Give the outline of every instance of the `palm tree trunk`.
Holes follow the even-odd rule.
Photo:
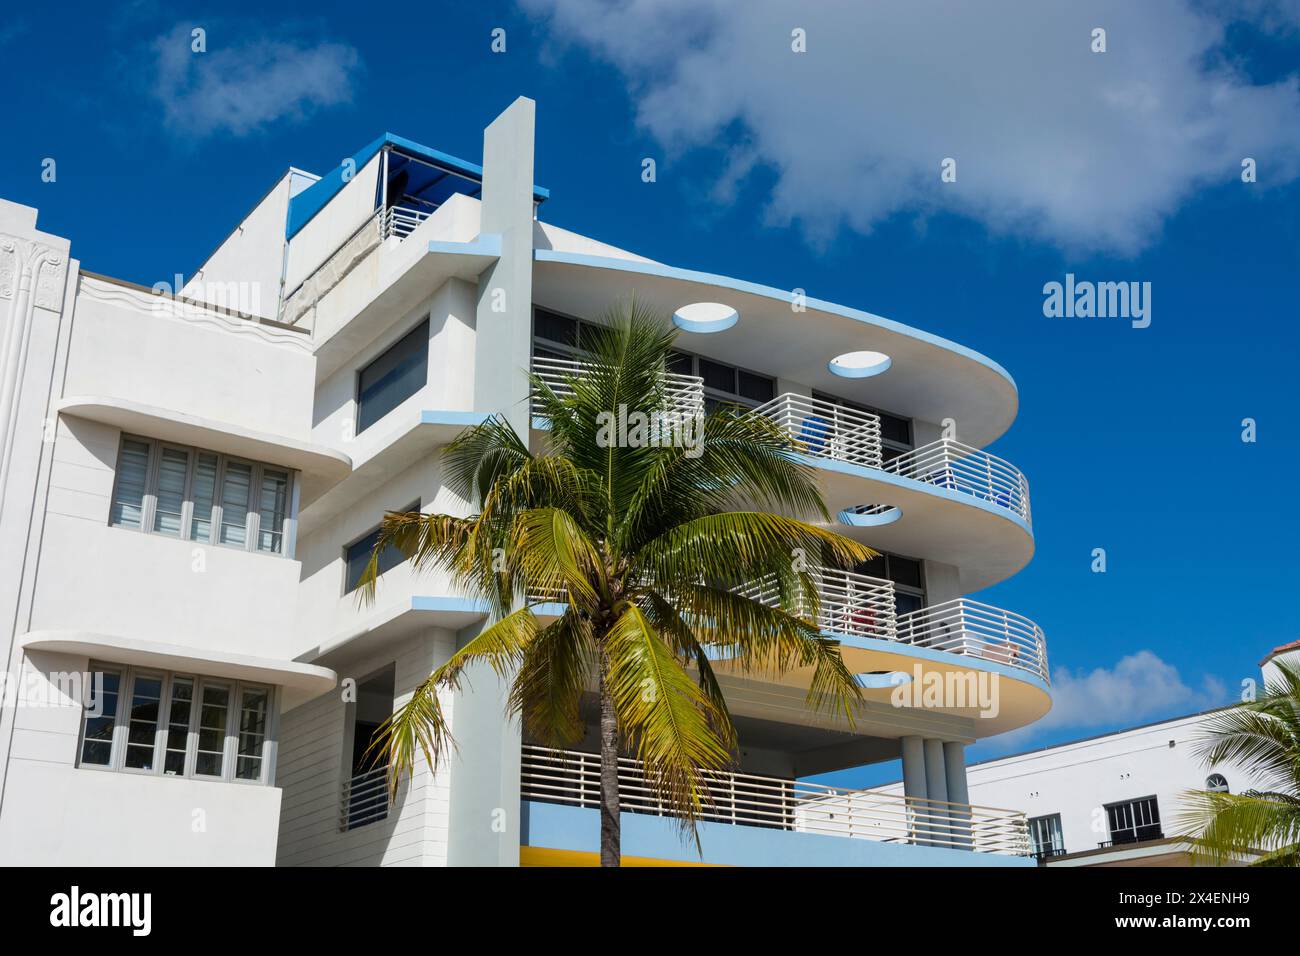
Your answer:
[[[620,805],[618,787],[618,731],[614,703],[606,685],[607,662],[602,659],[600,681],[600,748],[601,770],[600,805],[600,858],[602,867],[617,867],[621,865],[621,836]]]

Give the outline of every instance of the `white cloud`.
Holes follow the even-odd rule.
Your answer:
[[[1199,688],[1193,688],[1184,681],[1176,667],[1164,661],[1149,649],[1120,658],[1113,668],[1101,668],[1076,673],[1066,668],[1052,668],[1054,705],[1051,712],[1034,727],[1035,732],[1056,727],[1122,727],[1148,720],[1179,716],[1229,703],[1226,687],[1217,679],[1206,676]]]
[[[153,93],[163,109],[166,124],[178,133],[199,139],[224,130],[240,137],[277,122],[301,120],[316,110],[349,103],[362,62],[356,49],[346,44],[331,42],[314,43],[258,37],[238,41],[239,31],[214,24],[207,27],[207,52],[192,52],[190,25],[181,25],[154,40],[151,51],[156,56]]]
[[[1156,238],[1164,224],[1196,190],[1222,184],[1262,190],[1300,175],[1300,80],[1254,85],[1231,61],[1223,47],[1225,25],[1231,17],[1282,18],[1298,0],[1237,0],[1233,12],[1190,0],[1094,0],[1086,5],[1013,0],[998,3],[832,0],[797,6],[776,0],[521,0],[522,8],[547,20],[552,41],[588,51],[621,70],[635,99],[639,124],[670,153],[699,148],[718,149],[728,162],[715,197],[726,203],[738,182],[760,167],[775,175],[765,213],[774,224],[796,223],[813,242],[827,242],[842,227],[865,233],[895,214],[922,217],[948,210],[983,222],[991,231],[1045,240],[1067,250],[1135,254]],[[1240,185],[1241,160],[1249,155],[1259,163],[1260,185]],[[957,159],[958,183],[940,183],[940,163],[947,156]],[[791,29],[806,29],[808,53],[791,53]],[[1091,30],[1106,28],[1108,52],[1090,52]]]

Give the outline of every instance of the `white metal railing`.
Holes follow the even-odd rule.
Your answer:
[[[387,766],[381,766],[361,773],[345,781],[342,788],[340,806],[340,830],[347,831],[371,823],[386,819],[388,815],[390,796]]]
[[[399,206],[391,206],[380,212],[379,219],[380,235],[384,240],[394,236],[403,240],[433,213],[431,211]]]
[[[921,800],[866,790],[848,791],[806,782],[740,773],[706,771],[707,793],[701,794],[704,804],[703,821],[886,842],[938,846],[1005,855],[1028,855],[1030,849],[1026,818],[1022,812],[940,801]],[[522,746],[521,797],[525,799],[593,808],[600,806],[600,759],[597,754],[556,750],[526,744]],[[618,762],[620,810],[626,812],[664,816],[673,814],[647,782],[640,761],[622,756]]]
[[[668,410],[684,415],[695,416],[703,414],[704,408],[703,380],[700,376],[665,373],[665,388]],[[593,363],[579,360],[536,357],[532,358],[532,370],[558,396],[563,398],[573,395],[573,390],[569,380],[581,377],[587,370],[593,367]],[[533,414],[539,414],[535,400]]]
[[[898,616],[896,624],[898,641],[1000,663],[1029,672],[1048,682],[1049,676],[1044,634],[1041,628],[1026,617],[980,602],[960,598]]]
[[[949,439],[942,439],[904,453],[885,464],[884,471],[979,498],[1011,511],[1030,522],[1029,487],[1024,475],[1009,462],[983,451]]]
[[[830,634],[890,640],[1005,664],[1050,681],[1043,629],[1027,617],[963,597],[896,617],[894,585],[889,581],[838,569],[819,567],[811,569],[820,596],[816,626]],[[740,594],[770,606],[779,604],[775,581],[768,579],[738,590]],[[795,607],[795,612],[806,617],[810,609]]]
[[[819,602],[816,624],[821,629],[832,633],[891,640],[896,639],[894,588],[892,582],[844,570],[819,567],[810,570],[816,579]],[[779,602],[775,581],[768,579],[740,590],[742,595],[770,606],[777,606]],[[808,618],[811,608],[797,608],[796,613]]]
[[[870,468],[880,468],[882,463],[881,425],[879,417],[873,414],[793,393],[783,393],[753,411],[772,420],[794,440],[801,451],[815,457],[831,459]]]

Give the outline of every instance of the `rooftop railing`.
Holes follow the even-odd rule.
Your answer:
[[[532,371],[558,396],[564,398],[573,396],[572,379],[581,377],[595,366],[592,362],[570,359],[559,359],[534,356],[532,360]],[[703,415],[704,407],[703,379],[698,376],[673,373],[665,373],[666,410],[686,416]],[[540,414],[536,400],[533,401],[533,414]],[[647,412],[651,409],[640,409]]]
[[[717,771],[704,773],[707,792],[700,794],[705,806],[701,818],[705,822],[825,835],[887,843],[917,844],[1005,855],[1027,855],[1030,851],[1027,823],[1023,813],[966,804],[917,799],[864,790],[844,790],[806,782],[750,774]],[[526,744],[522,747],[521,798],[588,808],[600,806],[600,758],[594,753],[554,750]],[[641,762],[622,756],[617,763],[621,812],[673,817],[672,807],[665,805],[647,782]]]
[[[393,237],[403,239],[410,235],[422,223],[432,215],[432,210],[428,210],[398,206],[391,206],[379,212],[378,217],[381,238],[386,239]]]
[[[793,439],[801,451],[815,457],[837,460],[869,468],[880,468],[882,461],[881,425],[879,417],[870,413],[793,393],[784,393],[755,409],[754,413],[768,417]]]
[[[885,471],[981,499],[1012,512],[1027,522],[1031,521],[1028,482],[1017,468],[1001,458],[951,439],[941,439],[902,454],[884,465]]]

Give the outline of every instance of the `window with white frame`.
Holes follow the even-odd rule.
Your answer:
[[[1062,831],[1061,816],[1059,813],[1029,818],[1028,827],[1031,840],[1031,853],[1040,860],[1052,856],[1061,855],[1065,853]]]
[[[270,784],[272,780],[271,756],[274,691],[271,686],[135,666],[91,664],[91,670],[103,674],[103,692],[84,710],[78,766],[152,775]]]
[[[286,523],[290,520],[293,473],[288,469],[186,446],[123,434],[118,456],[116,478],[108,521],[112,525],[182,539],[271,554],[285,554]]]

